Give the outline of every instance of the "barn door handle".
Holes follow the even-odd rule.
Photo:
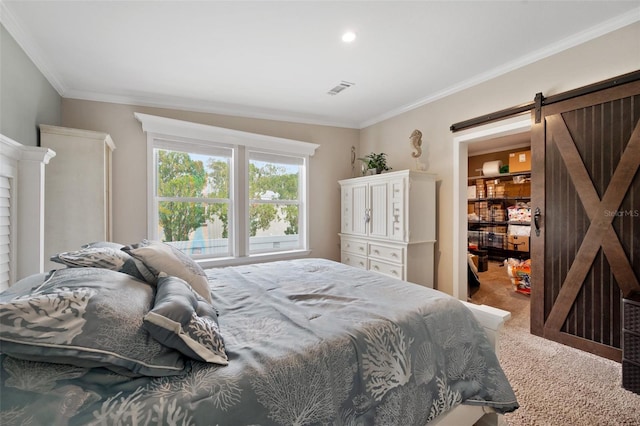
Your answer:
[[[536,236],[540,236],[540,224],[541,212],[539,208],[540,207],[536,207],[534,214],[534,220],[535,230]]]

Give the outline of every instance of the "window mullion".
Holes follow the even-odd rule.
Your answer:
[[[249,220],[248,193],[248,155],[243,145],[237,148],[236,164],[235,183],[233,186],[235,197],[235,204],[236,210],[234,215],[236,226],[235,240],[236,248],[235,257],[245,257],[249,255],[249,247],[248,243],[249,239]]]

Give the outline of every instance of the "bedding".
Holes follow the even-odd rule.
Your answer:
[[[81,249],[73,251],[59,253],[50,257],[51,261],[70,267],[92,267],[103,268],[121,272],[132,276],[144,281],[153,282],[157,279],[142,262],[134,258],[121,249],[126,246],[121,244],[106,242],[96,242],[83,245]]]
[[[124,247],[121,249],[143,264],[153,274],[153,278],[147,281],[154,283],[158,276],[161,272],[181,278],[185,281],[202,297],[209,302],[211,302],[211,297],[205,273],[201,267],[192,259],[180,250],[173,246],[163,242],[143,239],[140,243]]]
[[[203,362],[174,349],[187,365],[181,375],[132,377],[102,366],[52,363],[45,357],[35,360],[5,351],[4,324],[0,336],[2,340],[0,404],[3,423],[102,425],[126,424],[239,425],[348,424],[423,425],[460,403],[490,407],[501,413],[515,410],[519,406],[488,339],[470,311],[456,299],[438,291],[323,259],[305,259],[204,270],[229,365]],[[13,300],[42,290],[37,278],[30,277],[0,296],[2,309]],[[148,285],[157,301],[171,299],[171,293],[190,296],[181,289],[163,295],[159,288]],[[199,312],[193,297],[178,310]],[[155,306],[138,318],[144,330],[143,319]],[[135,293],[122,290],[130,301]]]
[[[188,365],[179,353],[163,345],[142,328],[144,315],[152,308],[154,300],[154,290],[149,285],[128,275],[107,269],[89,268],[67,268],[54,271],[48,275],[40,274],[25,285],[18,284],[0,295],[0,339],[2,353],[21,359],[61,364],[69,364],[79,367],[104,367],[124,375],[162,376],[183,374]]]

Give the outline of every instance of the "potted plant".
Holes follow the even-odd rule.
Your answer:
[[[386,153],[377,153],[372,152],[364,157],[359,159],[366,164],[368,169],[376,169],[376,174],[380,174],[384,171],[392,170],[387,164]]]

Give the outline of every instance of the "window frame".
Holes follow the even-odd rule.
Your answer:
[[[147,135],[147,234],[149,239],[157,239],[158,221],[156,191],[156,173],[154,148],[173,149],[185,152],[197,152],[211,150],[219,147],[232,150],[230,181],[230,214],[233,224],[232,236],[229,240],[231,257],[197,257],[196,261],[204,267],[222,266],[301,257],[310,253],[308,228],[309,202],[309,162],[319,145],[311,143],[224,128],[135,112],[134,116],[142,125],[142,129]],[[299,190],[300,191],[299,238],[302,247],[293,250],[273,251],[249,254],[249,184],[248,173],[249,155],[250,151],[301,158],[302,162]]]
[[[288,153],[279,152],[275,152],[271,150],[252,148],[248,149],[244,148],[244,166],[248,167],[251,160],[251,153],[256,153],[258,157],[264,154],[269,155],[302,159],[300,166],[300,173],[298,185],[298,201],[294,203],[289,200],[267,201],[259,201],[260,204],[274,204],[297,205],[299,209],[298,220],[298,240],[301,246],[298,250],[304,250],[308,249],[308,231],[307,227],[308,219],[308,183],[308,156],[293,155]],[[251,254],[250,239],[250,235],[247,235],[246,243],[249,245],[247,251],[248,255],[255,256],[271,253],[272,251],[263,252],[257,251]],[[249,198],[250,193],[249,186],[249,177],[246,172],[246,190],[245,194],[248,207],[254,200]],[[248,226],[250,221],[250,210],[247,208],[245,221]],[[261,162],[266,160],[257,160]]]

